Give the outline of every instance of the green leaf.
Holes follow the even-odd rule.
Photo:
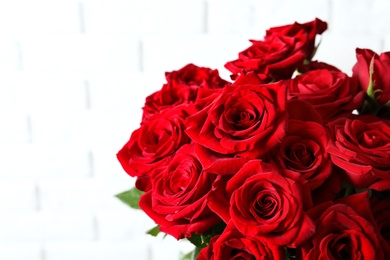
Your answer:
[[[157,236],[160,232],[159,228],[161,227],[158,225],[154,227],[146,232],[148,234],[153,236]]]
[[[136,209],[140,209],[139,205],[138,205],[140,197],[144,192],[143,192],[139,190],[134,187],[134,188],[116,195],[115,196],[123,202],[132,208]]]
[[[199,247],[195,247],[195,249],[186,254],[180,256],[180,260],[196,260],[198,256],[200,251],[202,248]]]
[[[192,260],[196,260],[202,248],[200,247],[196,247],[194,251],[193,252],[192,256]]]
[[[191,237],[187,238],[191,243],[197,247],[204,247],[205,245],[203,243],[202,235],[194,234],[192,234]]]

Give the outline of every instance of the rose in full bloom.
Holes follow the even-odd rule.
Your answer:
[[[177,151],[168,164],[160,169],[156,168],[151,177],[152,188],[140,197],[139,207],[152,219],[160,226],[160,231],[164,232],[173,236],[178,239],[189,237],[194,233],[198,234],[202,234],[222,220],[208,208],[206,200],[212,184],[216,177],[215,175],[206,173],[197,158],[192,145],[187,144]]]
[[[301,75],[296,76],[294,79],[287,81],[289,99],[297,99],[306,101],[314,107],[321,115],[326,122],[338,116],[345,114],[351,114],[353,110],[357,109],[362,105],[364,97],[364,92],[358,87],[357,82],[349,77],[344,73],[337,71],[323,69],[319,70],[313,70]]]
[[[199,67],[193,64],[189,64],[178,70],[166,73],[166,77],[167,83],[163,85],[162,89],[154,93],[147,97],[143,109],[143,122],[152,115],[165,109],[184,104],[188,104],[194,102],[196,98],[198,89],[201,88],[210,89],[221,88],[225,86],[228,82],[220,78],[218,71],[203,67]]]
[[[288,130],[286,136],[282,141],[279,147],[275,149],[271,157],[271,162],[274,163],[282,168],[287,176],[297,174],[304,178],[309,184],[311,190],[318,188],[332,173],[333,164],[326,149],[328,144],[328,134],[324,126],[316,122],[310,121],[290,120]]]
[[[390,101],[390,76],[389,72],[390,68],[390,52],[384,52],[379,55],[373,51],[369,49],[363,49],[357,48],[356,51],[357,62],[353,68],[353,77],[357,78],[362,89],[367,90],[369,86],[370,78],[370,63],[373,62],[373,72],[372,76],[373,82],[373,86],[375,93],[375,97],[379,103],[379,104],[383,105]]]
[[[304,242],[312,236],[314,232],[314,225],[303,209],[311,206],[310,195],[306,196],[300,183],[289,178],[283,177],[278,167],[256,160],[252,160],[243,166],[241,170],[231,177],[227,182],[221,181],[215,183],[213,190],[209,197],[209,205],[212,210],[221,216],[225,223],[232,222],[237,229],[245,236],[258,236],[266,239],[271,243],[277,245],[285,245],[294,247]],[[220,178],[227,177],[222,175]]]
[[[341,169],[345,178],[356,187],[361,188],[369,187],[378,190],[387,190],[390,183],[390,121],[381,119],[371,114],[366,116],[358,116],[351,118],[340,118],[329,123],[328,125],[333,140],[329,145],[328,150],[331,155],[333,163]]]
[[[314,235],[302,249],[302,259],[308,260],[327,259],[384,259],[383,249],[381,245],[381,239],[372,216],[368,200],[367,193],[363,193],[346,197],[334,203],[329,201],[319,205],[309,211],[311,218],[315,220],[316,227],[316,231]]]
[[[270,243],[265,239],[260,237],[247,237],[242,234],[232,225],[228,225],[224,232],[219,236],[212,238],[211,243],[208,247],[202,249],[197,259],[198,260],[233,260],[235,259],[250,260],[254,259],[259,260],[285,260],[285,252],[283,247],[274,245]]]
[[[190,142],[190,140],[184,131],[185,127],[184,119],[191,113],[191,107],[182,106],[178,106],[171,109],[165,110],[158,114],[153,115],[136,130],[132,134],[129,140],[117,154],[117,158],[126,172],[133,177],[139,177],[136,184],[137,188],[144,191],[149,188],[149,173],[155,168],[163,164],[165,160],[183,145]]]
[[[242,164],[251,159],[257,158],[263,155],[279,143],[284,136],[287,122],[286,101],[286,88],[279,82],[268,84],[262,84],[258,77],[253,73],[249,73],[246,75],[242,75],[230,86],[226,86],[218,97],[198,112],[188,118],[186,122],[187,126],[186,132],[191,139],[198,144],[197,148],[197,152],[206,170],[220,174],[232,174],[241,168]]]
[[[263,81],[268,82],[274,80],[287,79],[291,78],[292,74],[298,67],[302,66],[305,59],[311,59],[313,53],[316,35],[324,32],[327,27],[326,23],[318,19],[304,24],[296,23],[280,27],[276,27],[269,29],[263,41],[255,40],[251,40],[252,45],[245,50],[239,53],[238,59],[226,63],[225,66],[234,76],[243,72],[254,71]]]

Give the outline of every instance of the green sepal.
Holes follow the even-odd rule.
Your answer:
[[[132,208],[136,209],[140,209],[139,204],[140,196],[145,192],[138,190],[138,189],[134,187],[134,188],[116,195],[114,195],[124,203]]]
[[[222,233],[226,226],[227,225],[223,222],[221,222],[213,227],[209,230],[202,234],[192,234],[192,236],[188,238],[187,239],[193,244],[197,247],[202,248],[207,247],[210,243],[211,238]]]
[[[160,232],[159,228],[161,227],[158,225],[154,227],[146,232],[146,234],[152,235],[153,236],[157,236]]]

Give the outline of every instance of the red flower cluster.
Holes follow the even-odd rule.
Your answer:
[[[146,98],[141,125],[117,154],[118,160],[129,175],[136,178],[136,188],[144,192],[139,201],[140,208],[159,225],[160,231],[179,239],[187,238],[201,249],[197,259],[384,259],[390,252],[390,52],[378,55],[371,50],[356,49],[357,62],[353,69],[353,75],[349,76],[332,65],[312,60],[316,46],[316,37],[328,28],[325,22],[317,19],[303,24],[299,23],[268,29],[264,40],[251,41],[253,45],[239,53],[239,58],[224,65],[232,74],[233,83],[221,79],[217,71],[189,64],[181,69],[166,74],[167,83],[161,89]]]

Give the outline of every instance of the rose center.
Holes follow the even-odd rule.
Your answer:
[[[251,254],[245,251],[236,249],[234,249],[231,251],[230,258],[228,259],[237,260],[256,260],[256,258]]]
[[[230,111],[227,116],[227,121],[232,128],[236,130],[243,130],[248,128],[253,125],[256,115],[254,111],[249,109],[241,108],[235,108]]]
[[[300,143],[296,143],[291,146],[290,149],[288,149],[286,154],[289,161],[289,164],[291,168],[298,169],[303,169],[307,168],[312,164],[314,160],[314,156],[312,151],[308,150],[306,146],[304,144]]]
[[[351,243],[350,238],[346,237],[341,237],[343,238],[337,239],[335,240],[331,249],[332,255],[336,260],[351,259]]]
[[[277,210],[277,201],[275,197],[271,195],[267,194],[260,194],[254,201],[252,207],[253,205],[254,212],[257,216],[263,219],[268,219],[272,218]]]
[[[381,138],[379,134],[375,131],[367,131],[369,132],[364,132],[364,133],[360,135],[359,142],[366,147],[372,148],[373,147],[377,147],[381,145]]]

